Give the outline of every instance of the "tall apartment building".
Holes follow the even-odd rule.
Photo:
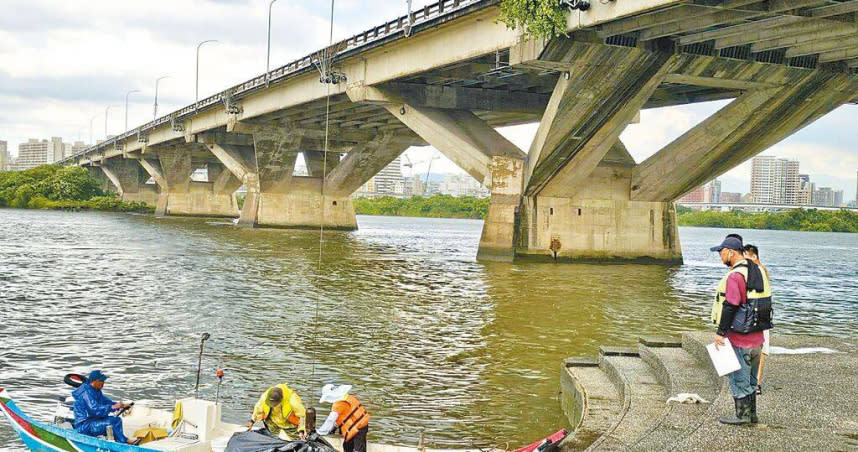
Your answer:
[[[470,196],[483,198],[489,196],[489,190],[482,186],[478,181],[468,174],[446,174],[443,181],[440,186],[440,193],[456,197],[463,196]]]
[[[798,160],[792,160],[770,156],[759,156],[752,159],[751,194],[755,203],[794,205],[798,203],[800,187],[799,174],[799,164]]]
[[[10,169],[12,164],[12,159],[11,155],[8,151],[8,144],[6,141],[0,140],[0,171],[5,171]]]
[[[29,139],[27,142],[18,144],[18,155],[13,169],[18,170],[25,170],[40,165],[49,163],[49,147],[51,158],[53,155],[52,144],[47,140]]]
[[[799,174],[799,190],[797,200],[797,204],[800,205],[808,206],[813,204],[813,193],[816,187],[814,183],[810,181],[810,176],[806,174]]]
[[[377,174],[374,177],[377,194],[391,196],[400,195],[404,195],[404,181],[401,169],[401,157],[397,157],[388,165]]]

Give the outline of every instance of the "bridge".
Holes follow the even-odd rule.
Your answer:
[[[503,260],[556,257],[571,260],[633,259],[666,262],[682,261],[673,201],[690,190],[736,166],[841,105],[858,100],[858,0],[624,0],[577,3],[568,13],[567,35],[549,40],[532,38],[499,22],[497,0],[444,0],[384,24],[100,143],[66,160],[67,164],[85,166],[115,188],[124,200],[151,202],[159,215],[235,216],[238,211],[234,193],[243,184],[249,190],[238,221],[244,226],[357,228],[351,194],[410,146],[433,146],[491,190],[491,198],[477,259]],[[618,136],[644,109],[732,98],[729,104],[641,163],[634,161]],[[538,122],[538,132],[526,153],[504,138],[495,127]],[[310,176],[293,175],[297,153],[303,153]],[[207,169],[208,182],[191,181],[191,175],[198,167]]]

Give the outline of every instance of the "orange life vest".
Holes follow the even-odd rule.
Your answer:
[[[340,431],[343,436],[345,441],[351,440],[358,432],[361,429],[368,426],[370,419],[370,415],[368,412],[356,397],[352,395],[348,395],[345,399],[335,402],[332,407],[332,410],[338,413],[337,424],[340,428]]]

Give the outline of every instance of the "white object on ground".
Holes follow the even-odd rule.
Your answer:
[[[724,339],[725,346],[718,346],[714,343],[709,344],[705,347],[719,376],[724,376],[739,370],[741,367],[737,357],[730,343],[729,339],[725,338]]]
[[[770,353],[776,355],[786,355],[809,354],[816,354],[814,353],[826,354],[841,353],[839,351],[824,347],[812,347],[791,349],[783,347],[772,346],[770,349]]]
[[[695,393],[680,393],[675,396],[668,398],[666,403],[674,402],[679,403],[686,403],[690,404],[703,403],[711,403],[705,399],[704,399]]]

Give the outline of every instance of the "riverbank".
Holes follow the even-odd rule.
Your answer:
[[[751,213],[740,211],[721,212],[717,211],[696,211],[677,205],[677,219],[680,226],[727,228],[734,229],[748,229],[781,230],[811,232],[835,232],[858,233],[858,215],[847,210],[833,211],[822,211],[814,209],[799,209],[782,212],[775,212]]]
[[[436,218],[473,219],[484,219],[488,210],[489,198],[479,198],[467,196],[461,197],[455,197],[447,195],[436,195],[428,197],[415,196],[410,198],[397,198],[388,196],[376,198],[355,198],[354,203],[356,214],[373,215]]]
[[[6,207],[30,209],[67,210],[91,210],[125,212],[153,212],[154,208],[142,202],[124,202],[117,198],[115,194],[101,190],[99,181],[92,177],[86,169],[78,167],[64,167],[57,165],[42,165],[25,171],[0,171],[0,208]]]
[[[717,211],[697,211],[677,205],[677,221],[680,226],[744,229],[778,230],[812,232],[837,232],[858,233],[858,214],[847,211],[793,210],[785,212],[765,213],[751,213],[740,211],[721,212]],[[451,218],[484,219],[488,209],[489,198],[455,197],[447,195],[435,195],[427,197],[396,198],[392,197],[366,198],[356,198],[354,202],[356,213],[367,215],[396,216],[434,218]]]

